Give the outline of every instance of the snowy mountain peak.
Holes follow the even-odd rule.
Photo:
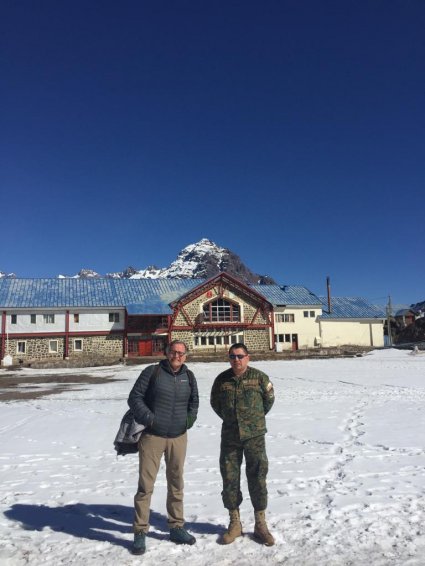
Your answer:
[[[227,272],[248,283],[275,283],[272,278],[255,274],[244,265],[238,256],[228,249],[218,245],[208,238],[203,238],[197,242],[188,245],[181,250],[176,258],[168,267],[160,268],[154,265],[141,270],[130,267],[119,273],[108,273],[106,277],[115,278],[147,279],[168,278],[210,278],[223,271]]]
[[[224,271],[248,283],[274,283],[272,278],[255,274],[246,267],[238,256],[228,249],[220,246],[207,238],[203,238],[195,244],[190,244],[181,250],[176,259],[167,267],[162,269],[154,268],[148,268],[131,275],[131,278],[210,278],[216,275],[220,272]]]
[[[171,265],[162,272],[161,277],[172,278],[170,277],[185,278],[200,278],[209,277],[223,270],[223,258],[230,252],[205,238],[196,243],[186,246],[178,255]]]
[[[77,278],[86,279],[95,278],[99,278],[102,276],[93,270],[89,269],[81,269],[76,275],[72,276],[62,275],[58,275],[58,278]]]
[[[240,257],[227,248],[222,247],[207,238],[202,238],[198,242],[188,245],[181,250],[175,260],[167,267],[159,268],[153,264],[141,270],[130,266],[121,272],[109,272],[103,277],[114,279],[146,279],[169,278],[194,278],[207,279],[213,277],[221,272],[226,272],[247,283],[272,284],[276,282],[270,277],[256,274],[245,266]],[[78,278],[87,279],[98,278],[103,276],[91,269],[82,269],[74,276],[60,274],[57,278]],[[7,275],[0,271],[0,277],[16,277],[15,274]]]

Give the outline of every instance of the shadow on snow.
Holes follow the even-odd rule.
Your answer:
[[[128,548],[130,543],[126,540],[115,535],[116,532],[126,534],[132,533],[133,507],[118,505],[106,505],[77,503],[60,507],[51,507],[44,505],[16,504],[3,513],[7,518],[21,523],[22,527],[27,530],[41,531],[45,528],[49,528],[54,531],[63,532],[78,538],[85,538],[89,540],[101,541]],[[168,540],[169,532],[166,516],[151,510],[150,519],[150,525],[154,529],[149,532],[148,537],[160,540]],[[186,522],[185,526],[195,534],[221,534],[225,529],[219,526],[208,523],[192,522]]]

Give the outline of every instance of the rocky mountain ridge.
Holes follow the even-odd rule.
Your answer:
[[[139,271],[135,271],[129,275],[129,278],[208,278],[212,277],[218,273],[224,271],[248,283],[272,284],[276,282],[270,277],[266,275],[260,275],[253,272],[243,263],[240,257],[230,250],[217,245],[209,239],[204,238],[198,242],[187,246],[181,250],[176,259],[167,268],[159,268],[155,266],[150,266],[143,270]],[[127,272],[132,269],[128,268]]]
[[[199,242],[187,246],[181,250],[177,257],[168,267],[160,268],[153,265],[140,270],[130,266],[121,272],[113,272],[102,275],[90,269],[82,269],[76,274],[71,276],[59,274],[58,278],[78,278],[87,279],[104,277],[118,279],[133,279],[182,278],[209,278],[223,271],[228,273],[247,283],[260,284],[274,284],[275,282],[270,276],[257,274],[250,270],[242,261],[239,256],[227,248],[223,248],[206,238],[202,238]],[[11,277],[16,277],[15,273],[7,275],[0,271],[0,276]]]

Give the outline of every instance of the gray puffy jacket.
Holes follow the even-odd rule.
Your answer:
[[[146,432],[158,436],[172,438],[179,436],[187,430],[188,416],[193,423],[196,419],[199,405],[199,400],[197,384],[195,377],[189,378],[187,366],[183,364],[178,373],[174,374],[167,360],[161,360],[158,376],[154,376],[156,366],[152,365],[145,368],[140,375],[130,393],[128,400],[128,404],[134,415],[135,420],[146,427]],[[152,384],[149,383],[152,376]]]

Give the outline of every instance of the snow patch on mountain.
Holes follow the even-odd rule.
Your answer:
[[[197,278],[208,277],[212,275],[211,270],[216,272],[221,271],[224,255],[229,252],[208,239],[204,238],[197,243],[188,245],[179,253],[176,259],[171,263],[169,267],[159,271],[158,277],[165,278]]]
[[[58,275],[58,278],[84,278],[82,279],[98,278],[102,277],[100,274],[93,270],[89,269],[81,269],[77,274],[73,276],[63,275]]]
[[[171,278],[210,278],[221,272],[226,272],[247,283],[262,284],[276,283],[273,279],[266,275],[259,275],[248,269],[236,254],[227,248],[222,247],[207,238],[203,238],[196,243],[190,244],[181,250],[176,259],[167,267],[160,268],[154,265],[149,266],[144,269],[140,270],[130,266],[121,272],[111,272],[103,276],[90,269],[81,269],[75,276],[59,275],[58,278],[92,278],[105,277],[113,279],[148,279]]]

